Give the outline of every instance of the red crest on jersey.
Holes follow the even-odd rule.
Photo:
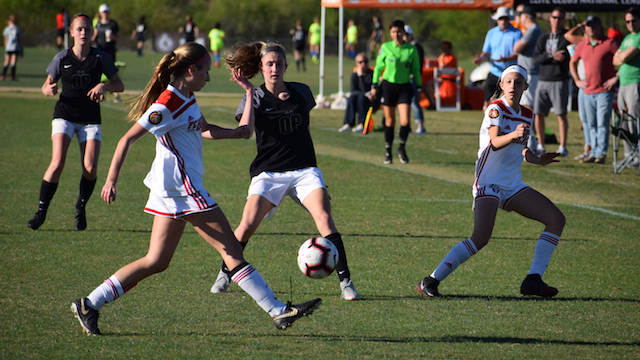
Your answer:
[[[149,115],[149,122],[154,125],[155,125],[159,124],[162,120],[162,114],[156,110]]]
[[[488,115],[489,115],[490,118],[494,119],[498,117],[499,115],[499,113],[497,109],[494,109],[490,110]]]

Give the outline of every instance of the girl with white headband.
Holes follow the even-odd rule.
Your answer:
[[[522,283],[520,289],[521,294],[551,297],[557,294],[558,290],[543,283],[542,278],[560,238],[565,222],[565,218],[561,211],[546,197],[522,182],[522,176],[520,165],[523,160],[534,164],[545,165],[556,161],[557,153],[546,153],[539,157],[526,146],[533,117],[532,111],[518,104],[528,86],[526,70],[517,64],[506,68],[501,75],[498,89],[486,111],[479,135],[480,143],[476,165],[473,192],[474,228],[471,237],[455,245],[443,259],[430,276],[425,277],[417,286],[418,291],[428,297],[439,297],[438,285],[461,264],[474,255],[488,243],[492,233],[498,208],[508,212],[514,211],[528,218],[541,222],[545,227],[537,242],[532,263],[527,276]]]
[[[351,280],[343,242],[332,217],[330,200],[321,171],[317,167],[315,153],[309,129],[311,111],[316,105],[311,89],[306,84],[284,81],[287,64],[284,47],[274,43],[255,42],[248,44],[236,44],[224,59],[234,78],[246,92],[236,111],[236,119],[241,123],[247,123],[250,129],[256,132],[257,154],[250,167],[251,182],[240,225],[235,229],[235,235],[244,248],[265,217],[270,218],[287,195],[310,213],[320,234],[334,243],[340,253],[336,269],[340,283],[341,297],[348,301],[361,299]],[[211,289],[212,293],[225,293],[230,282],[228,263],[224,263]],[[261,73],[265,82],[256,89],[248,79]]]

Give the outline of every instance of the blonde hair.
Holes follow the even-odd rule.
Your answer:
[[[261,68],[261,58],[268,53],[274,51],[279,53],[284,57],[286,65],[286,53],[284,47],[276,43],[256,42],[251,43],[238,43],[229,50],[224,58],[227,68],[231,70],[240,69],[243,76],[250,79],[260,72]]]
[[[189,42],[166,54],[155,68],[151,79],[148,83],[143,92],[130,107],[131,109],[127,117],[131,121],[135,121],[146,112],[146,111],[156,100],[167,87],[171,81],[171,75],[180,75],[187,71],[190,66],[195,64],[199,70],[202,66],[197,64],[209,54],[206,48],[199,44],[194,42]]]

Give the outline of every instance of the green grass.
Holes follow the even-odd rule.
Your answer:
[[[123,104],[103,103],[103,138],[98,185],[88,206],[88,230],[73,232],[74,206],[80,174],[78,149],[74,139],[46,224],[34,232],[25,226],[35,210],[41,178],[50,160],[50,121],[55,100],[36,93],[1,91],[0,97],[2,136],[0,163],[0,358],[7,359],[235,358],[240,359],[307,358],[550,359],[640,358],[640,246],[640,179],[632,169],[613,175],[610,165],[589,165],[566,159],[546,167],[523,164],[524,180],[555,202],[567,217],[566,229],[544,279],[561,290],[557,297],[547,300],[520,297],[518,288],[528,269],[541,225],[516,214],[500,212],[491,243],[441,284],[442,299],[426,299],[415,292],[415,284],[430,272],[453,245],[469,236],[472,230],[471,189],[481,113],[475,110],[456,113],[426,112],[428,136],[410,136],[408,147],[411,164],[382,165],[384,140],[381,132],[364,135],[337,132],[343,112],[330,110],[313,110],[311,129],[319,161],[332,197],[333,216],[344,238],[354,282],[365,301],[347,303],[340,299],[336,275],[324,280],[306,279],[297,268],[295,253],[301,242],[317,233],[310,215],[287,199],[272,220],[265,220],[244,253],[281,299],[299,301],[322,296],[324,305],[310,318],[301,320],[285,332],[277,331],[259,307],[234,284],[227,295],[209,294],[221,257],[189,227],[167,271],[147,279],[117,301],[102,308],[100,327],[105,336],[96,338],[84,336],[68,308],[71,301],[90,292],[121,266],[142,256],[147,252],[152,217],[142,212],[148,193],[142,182],[154,156],[154,139],[149,135],[134,145],[120,177],[118,199],[111,207],[98,198],[116,143],[131,125],[123,120]],[[239,223],[249,182],[248,167],[255,153],[255,140],[225,140],[204,143],[205,184],[234,226]],[[208,121],[230,127],[239,97],[199,96],[199,103]],[[128,64],[124,74],[141,77],[136,81],[124,78],[129,89],[142,89],[151,55],[135,65],[122,53]],[[576,113],[570,113],[569,155],[580,153],[582,144]],[[205,91],[216,91],[229,75],[216,68]],[[39,87],[45,77],[40,75],[19,80],[18,84]],[[557,133],[557,123],[549,121],[549,128]],[[226,90],[240,93],[232,83]],[[298,76],[289,69],[290,81]]]

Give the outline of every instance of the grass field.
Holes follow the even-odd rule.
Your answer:
[[[50,121],[55,101],[37,92],[0,91],[1,123],[3,131],[0,154],[0,359],[201,359],[425,358],[430,359],[634,359],[640,358],[640,179],[633,168],[613,175],[610,165],[588,165],[569,159],[544,167],[523,163],[524,181],[552,199],[567,217],[567,226],[544,279],[561,292],[550,300],[521,297],[518,286],[528,271],[541,225],[511,213],[500,212],[491,243],[441,284],[442,299],[427,299],[417,293],[414,286],[435,267],[451,246],[472,234],[471,190],[481,114],[478,110],[455,113],[426,112],[427,136],[410,136],[407,149],[411,164],[382,165],[384,144],[382,132],[365,135],[338,132],[343,112],[324,109],[313,110],[311,129],[319,161],[332,197],[333,215],[345,241],[354,282],[364,301],[348,303],[339,299],[337,275],[319,281],[306,278],[298,271],[295,256],[299,244],[317,233],[311,217],[288,199],[273,219],[264,221],[244,253],[281,299],[297,302],[321,296],[324,303],[312,317],[301,320],[285,332],[276,331],[267,315],[234,284],[227,295],[209,294],[221,257],[189,227],[167,271],[147,279],[116,302],[104,306],[100,320],[101,337],[86,337],[69,309],[71,301],[90,292],[119,267],[146,254],[152,217],[142,212],[148,193],[142,182],[154,156],[154,139],[149,135],[134,145],[120,176],[118,201],[109,206],[98,198],[117,141],[131,125],[123,120],[125,104],[102,103],[103,139],[98,184],[88,207],[88,230],[73,232],[74,207],[80,175],[79,154],[75,140],[45,224],[35,232],[25,225],[36,209],[40,182],[50,159]],[[205,142],[205,185],[220,204],[233,227],[239,222],[249,181],[248,167],[255,154],[254,139]],[[198,100],[207,121],[231,128],[239,97],[202,96]],[[129,65],[122,77],[130,90],[143,88],[152,56],[138,59],[133,54],[121,53]],[[213,69],[211,82],[203,92],[239,92],[221,69]],[[35,70],[49,59],[27,65],[28,55],[23,63],[26,74],[16,84],[39,88],[45,76]],[[571,112],[569,148],[571,158],[581,151],[582,143],[577,115]],[[557,124],[551,120],[548,128],[557,133]],[[294,68],[290,69],[290,80],[297,80]]]

